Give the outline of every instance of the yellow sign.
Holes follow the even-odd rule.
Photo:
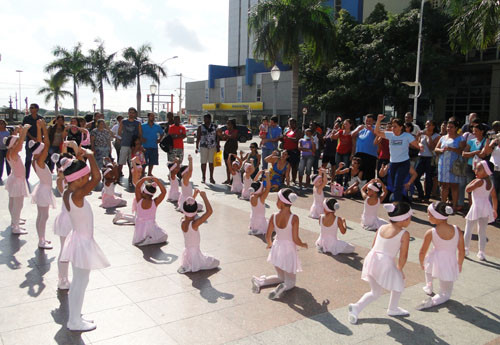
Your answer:
[[[247,111],[248,109],[253,110],[263,110],[263,102],[248,102],[246,103],[212,103],[202,104],[202,109],[207,111],[214,110],[221,110],[226,111],[230,110],[243,111]]]

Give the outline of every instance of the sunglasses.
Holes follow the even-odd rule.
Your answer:
[[[36,109],[36,107],[29,107],[29,109]]]

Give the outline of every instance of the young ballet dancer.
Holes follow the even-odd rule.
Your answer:
[[[227,165],[231,175],[232,175],[231,192],[236,193],[241,193],[243,188],[241,172],[242,159],[235,154],[231,153],[230,153],[227,160]]]
[[[243,184],[240,198],[244,200],[249,200],[250,198],[250,188],[253,181],[252,174],[254,173],[255,169],[253,163],[253,159],[249,158],[243,165],[244,174],[243,177]]]
[[[213,212],[211,205],[204,191],[200,192],[197,188],[192,197],[188,197],[184,202],[182,206],[182,210],[185,216],[181,219],[181,228],[184,238],[185,248],[183,252],[181,265],[177,271],[178,273],[182,274],[190,272],[196,272],[202,270],[209,270],[217,268],[220,263],[218,260],[201,252],[200,247],[200,238],[199,227],[205,222],[206,222]],[[205,205],[206,209],[205,213],[199,217],[197,215],[198,205],[195,199],[198,194],[201,196]]]
[[[26,124],[22,127],[18,127],[16,133],[4,139],[4,143],[7,149],[6,159],[11,168],[11,172],[9,175],[5,184],[5,188],[9,195],[9,210],[11,217],[11,233],[18,235],[27,234],[26,230],[20,227],[21,218],[20,217],[23,206],[24,198],[29,195],[25,171],[25,167],[19,155],[26,137],[28,131],[31,126],[32,125]]]
[[[249,230],[248,234],[253,235],[262,235],[266,233],[268,228],[268,222],[265,216],[265,201],[269,193],[271,188],[270,177],[271,174],[267,171],[261,171],[256,175],[256,181],[263,174],[265,173],[265,187],[263,182],[257,181],[253,182],[250,188],[250,192],[251,196],[250,198],[251,210],[250,219]]]
[[[494,163],[483,160],[476,164],[474,171],[476,178],[467,185],[465,191],[472,194],[472,203],[469,211],[466,216],[466,223],[464,239],[465,243],[465,255],[468,256],[472,231],[477,227],[479,242],[479,250],[476,257],[480,260],[485,260],[486,232],[488,223],[494,222],[497,217],[497,206],[498,202],[496,192],[490,178],[494,170]]]
[[[429,308],[446,302],[451,297],[454,281],[458,280],[458,275],[462,270],[462,266],[465,255],[463,232],[455,225],[447,224],[448,216],[453,214],[453,208],[442,202],[431,203],[428,207],[428,216],[430,223],[435,225],[435,227],[426,231],[420,252],[419,257],[421,267],[425,272],[426,285],[423,289],[426,294],[432,295],[433,291],[433,278],[439,279],[440,285],[439,293],[422,302],[417,308],[419,310]],[[432,241],[433,248],[427,256],[426,255]]]
[[[335,173],[335,175],[349,174],[350,179],[348,184],[348,188],[344,192],[344,196],[355,196],[366,183],[366,180],[363,180],[363,171],[361,168],[362,164],[362,160],[358,157],[354,157],[351,162],[351,167],[344,168],[345,164],[341,161]]]
[[[352,244],[346,242],[338,239],[337,234],[338,229],[342,234],[346,234],[347,227],[346,220],[336,215],[336,211],[340,208],[340,204],[333,198],[328,199],[323,201],[324,215],[320,216],[319,222],[321,229],[320,235],[315,244],[319,253],[331,253],[332,255],[353,253],[355,248]]]
[[[92,151],[85,149],[81,149],[83,156],[90,164],[90,170],[84,161],[66,158],[61,159],[61,166],[65,168],[63,172],[69,188],[63,193],[63,201],[69,213],[73,228],[66,239],[60,261],[68,261],[72,263],[73,277],[68,299],[69,315],[67,326],[70,331],[89,331],[96,328],[95,323],[87,321],[82,318],[81,312],[85,293],[89,280],[90,270],[108,267],[109,263],[104,254],[95,241],[93,236],[94,226],[92,209],[89,202],[85,198],[100,182],[101,174]]]
[[[61,290],[68,290],[70,286],[70,282],[68,277],[69,263],[61,261],[61,256],[66,238],[72,229],[72,225],[68,210],[63,201],[61,204],[61,209],[59,213],[55,218],[53,226],[53,230],[55,235],[59,236],[61,246],[57,260],[58,266],[58,282],[57,287]],[[70,158],[65,161],[67,165],[72,163],[73,155],[66,153],[66,143],[63,142],[61,155],[55,152],[51,157],[51,159],[57,167],[57,171],[56,188],[62,196],[67,186],[63,171],[65,167],[61,167],[61,160],[64,158]]]
[[[117,183],[119,179],[119,173],[118,166],[112,163],[108,163],[105,168],[103,172],[103,177],[102,202],[100,206],[106,209],[109,208],[125,207],[127,205],[127,201],[122,198],[120,194],[115,192],[115,188]]]
[[[269,295],[269,299],[277,299],[281,297],[283,293],[295,287],[296,277],[296,273],[301,271],[301,264],[297,254],[297,246],[308,248],[307,244],[301,241],[299,234],[299,217],[291,212],[291,206],[298,196],[289,188],[279,190],[278,195],[277,206],[279,211],[271,216],[266,234],[267,248],[271,248],[267,261],[274,265],[277,275],[256,277],[252,277],[252,291],[258,294],[263,286],[279,284]],[[276,237],[272,243],[271,239],[273,231],[276,231]]]
[[[175,158],[174,162],[172,162],[168,163],[169,175],[169,181],[170,185],[168,191],[167,197],[167,201],[173,202],[177,202],[179,198],[180,194],[179,189],[179,181],[177,177],[177,173],[178,174],[181,167],[180,162],[178,158]]]
[[[37,210],[36,227],[39,240],[38,245],[39,249],[52,249],[53,247],[50,241],[46,240],[45,236],[46,230],[46,225],[49,215],[49,207],[55,208],[56,203],[54,195],[52,191],[52,175],[46,161],[50,144],[48,133],[45,123],[45,121],[40,119],[41,120],[37,120],[37,141],[30,140],[28,144],[32,152],[33,157],[32,164],[33,168],[39,179],[39,183],[36,186],[32,194],[32,203],[37,205]],[[42,140],[42,134],[43,136],[43,143]]]
[[[323,192],[324,187],[328,184],[328,178],[326,174],[326,169],[320,168],[319,171],[319,175],[312,175],[313,191],[313,197],[314,195],[313,203],[310,209],[309,217],[315,219],[319,219],[322,213],[324,213],[323,209],[324,209],[323,203],[325,199]]]
[[[177,206],[177,211],[182,212],[182,206],[184,202],[188,197],[192,197],[193,193],[192,183],[191,185],[190,179],[192,175],[193,167],[192,156],[188,154],[188,166],[181,166],[178,172],[178,177],[180,178],[181,190],[178,201]],[[202,205],[198,203],[198,211],[202,211]]]
[[[162,183],[155,177],[148,176],[140,179],[136,186],[135,193],[135,197],[137,201],[137,207],[135,223],[135,229],[132,244],[138,246],[144,246],[154,244],[163,243],[167,241],[168,236],[165,230],[159,227],[156,221],[156,212],[158,205],[162,202],[166,195],[166,190]],[[155,198],[153,198],[157,190],[157,186],[160,190],[160,195]]]
[[[387,314],[390,316],[400,316],[409,315],[409,312],[397,306],[398,305],[401,294],[404,289],[404,277],[403,269],[407,260],[410,236],[406,229],[411,222],[412,210],[409,204],[405,202],[395,202],[391,204],[384,204],[384,207],[388,212],[390,224],[382,225],[378,230],[375,236],[372,248],[364,260],[361,278],[370,284],[371,291],[364,294],[358,302],[354,304],[349,304],[349,308],[348,318],[350,323],[356,324],[358,319],[359,314],[367,305],[380,297],[383,289],[391,291],[390,299]],[[396,264],[395,260],[399,251],[399,258]]]
[[[385,199],[387,195],[387,191],[386,187],[380,179],[377,178],[370,181],[361,188],[361,194],[364,201],[364,207],[363,212],[361,218],[361,224],[364,229],[370,231],[375,231],[381,226],[388,223],[382,219],[377,216],[377,212],[380,205]]]

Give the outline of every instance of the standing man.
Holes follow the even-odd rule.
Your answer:
[[[26,176],[26,180],[29,180],[32,158],[32,152],[28,144],[30,140],[36,141],[37,133],[37,120],[44,118],[38,115],[39,108],[38,104],[32,103],[29,108],[30,115],[26,115],[23,119],[22,125],[29,124],[31,126],[27,133],[26,140],[25,149],[26,155],[25,162]]]
[[[155,123],[155,113],[151,112],[148,114],[148,118],[147,123],[142,124],[142,129],[143,137],[145,141],[143,145],[145,149],[145,156],[146,162],[148,166],[148,176],[152,176],[153,165],[158,165],[159,158],[158,151],[158,143],[162,140],[164,136],[164,132],[160,126]]]
[[[278,116],[272,116],[270,120],[270,126],[268,130],[266,138],[262,140],[263,144],[262,151],[262,169],[266,171],[268,164],[265,158],[271,155],[278,147],[278,142],[282,137],[282,130],[278,123]]]
[[[121,138],[118,134],[119,127],[124,117],[120,115],[116,117],[116,119],[117,123],[111,128],[111,131],[113,135],[114,141],[113,145],[115,148],[117,157],[116,161],[118,162],[119,161],[121,145]]]
[[[167,138],[168,142],[172,144],[171,144],[167,153],[168,160],[169,162],[173,162],[175,160],[175,156],[173,154],[173,150],[172,152],[173,147],[173,139],[169,136],[168,132],[171,125],[174,125],[174,115],[172,112],[168,112],[167,115],[167,123],[165,129],[165,134],[171,138]]]
[[[413,131],[410,133],[415,136],[415,137],[421,133],[421,129],[417,124],[413,122],[413,116],[411,112],[407,112],[405,115],[405,122],[408,123],[412,123],[413,127]]]
[[[203,116],[204,123],[198,127],[197,131],[196,148],[196,153],[200,152],[200,159],[202,174],[202,183],[205,183],[206,179],[206,168],[207,162],[209,163],[210,183],[215,184],[215,181],[213,177],[214,167],[213,161],[215,153],[220,150],[219,139],[217,135],[217,126],[214,124],[212,122],[211,114],[208,113]]]
[[[356,142],[356,152],[354,156],[361,158],[362,162],[363,178],[364,180],[369,181],[375,177],[377,157],[377,150],[378,146],[374,144],[375,137],[373,125],[376,117],[372,114],[365,115],[365,124],[357,127],[352,133],[352,138],[355,138]]]
[[[186,138],[186,128],[180,124],[180,116],[176,115],[173,119],[175,124],[169,126],[168,134],[172,137],[173,141],[172,156],[172,160],[169,157],[169,161],[172,161],[177,157],[182,164],[183,158],[183,147],[184,149],[183,142],[184,138]]]
[[[131,148],[133,137],[137,137],[142,140],[142,128],[140,122],[136,120],[137,114],[137,110],[131,106],[128,111],[128,119],[121,121],[118,131],[118,135],[121,137],[121,145],[119,157],[119,161],[118,161],[120,173],[122,172],[123,165],[127,164],[129,167],[129,175],[128,182],[130,186],[132,183],[132,176],[130,163],[131,155]]]

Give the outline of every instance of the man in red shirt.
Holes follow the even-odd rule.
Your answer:
[[[168,134],[172,137],[173,141],[172,155],[180,160],[181,164],[183,160],[183,148],[184,150],[183,141],[186,136],[186,128],[180,124],[180,116],[174,116],[174,124],[169,126]]]

